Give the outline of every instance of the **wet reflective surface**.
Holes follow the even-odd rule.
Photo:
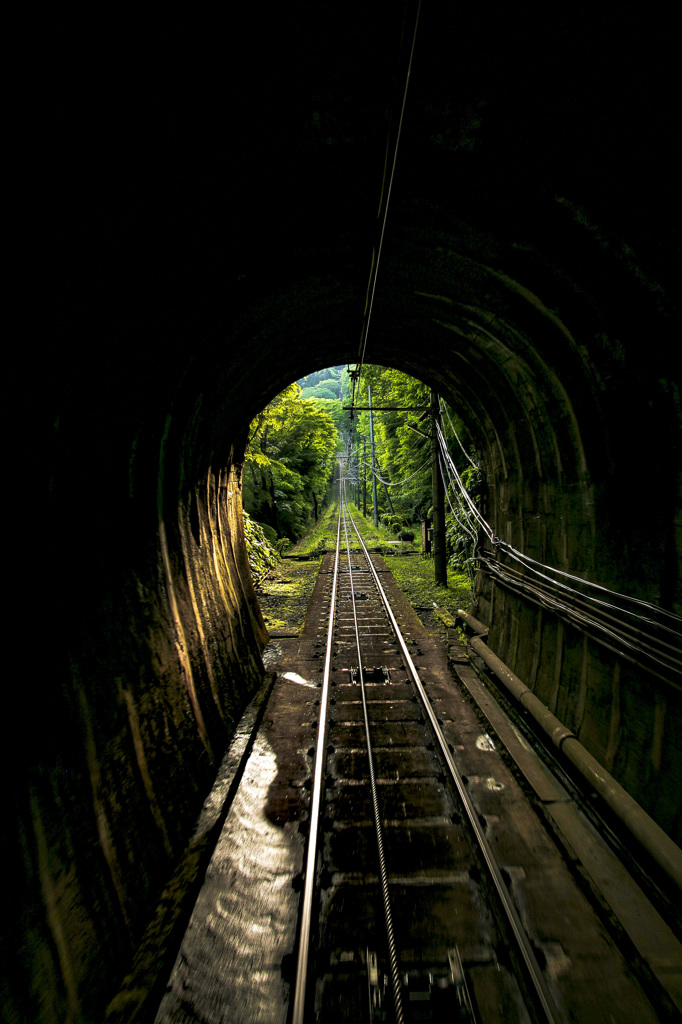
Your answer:
[[[300,703],[296,695],[309,696],[309,688],[296,683],[282,681],[272,698],[217,845],[156,1019],[157,1024],[195,1020],[210,1022],[285,1022],[289,989],[282,976],[282,961],[293,949],[299,898],[291,880],[300,871],[304,841],[297,828],[306,797],[304,788],[292,785],[291,754],[278,749],[281,732],[270,715],[280,706],[279,724],[286,723],[286,705]],[[306,770],[303,758],[294,756],[300,763],[299,770]],[[292,738],[291,730],[284,729],[288,740]],[[294,714],[300,719],[300,706]]]
[[[278,673],[237,793],[230,809],[156,1019],[156,1024],[270,1021],[286,1024],[290,1008],[313,751],[315,746],[326,637],[315,632],[312,615],[301,637],[272,642],[265,654]],[[399,958],[405,978],[408,1020],[453,1020],[450,997],[456,996],[450,960],[456,950],[481,1020],[503,1024],[530,1020],[503,929],[489,905],[487,886],[425,729],[421,706],[412,698],[401,660],[378,621],[371,624],[367,691]],[[418,667],[481,824],[539,958],[561,1021],[622,1019],[651,1024],[658,1018],[622,952],[613,944],[584,889],[577,888],[569,864],[500,755],[510,740],[501,735],[498,721],[491,737],[455,684],[440,645],[423,633],[403,606]],[[377,998],[381,998],[386,959],[359,692],[342,628],[334,642],[321,849],[318,870],[308,1021],[368,1021],[368,986],[370,955],[378,966]],[[548,814],[569,814],[568,797],[543,780],[538,792]],[[324,609],[327,587],[321,581],[317,603]],[[429,1005],[432,1017],[424,1017],[426,984],[429,979]]]

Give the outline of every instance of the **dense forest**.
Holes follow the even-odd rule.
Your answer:
[[[420,521],[429,518],[432,512],[430,391],[427,385],[394,369],[366,364],[357,382],[346,366],[329,367],[311,374],[286,388],[251,424],[244,474],[244,507],[253,520],[261,524],[270,542],[295,542],[309,529],[330,497],[335,464],[340,461],[351,484],[351,492],[357,506],[370,517],[374,514],[373,463],[378,521],[395,533],[411,529],[418,534]],[[469,493],[478,502],[482,482],[465,425],[451,407],[441,402],[441,424],[447,448]],[[471,525],[456,486],[447,490],[446,517],[448,560],[458,568],[472,570],[476,531]],[[348,412],[353,394],[356,407],[369,406],[370,391],[373,411],[371,424],[369,410]],[[410,407],[406,410],[385,410],[394,406]],[[375,439],[372,452],[371,427]]]
[[[244,468],[244,506],[248,514],[263,526],[267,537],[274,543],[279,537],[294,541],[300,538],[318,514],[335,467],[340,435],[330,414],[322,407],[319,399],[304,398],[299,383],[293,383],[277,396],[251,423]]]

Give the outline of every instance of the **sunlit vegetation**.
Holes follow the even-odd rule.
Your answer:
[[[314,400],[319,408],[328,413],[335,425],[339,434],[339,447],[343,448],[344,440],[352,426],[348,410],[343,407],[349,404],[350,388],[350,380],[348,370],[345,366],[337,366],[324,369],[310,374],[298,381],[302,389],[301,393],[303,398]]]
[[[420,545],[421,522],[432,517],[430,390],[427,385],[397,370],[366,364],[354,388],[355,406],[368,406],[370,387],[373,409],[374,451],[378,529],[373,524],[372,452],[369,411],[355,411],[351,420],[349,409],[354,383],[348,368],[339,366],[316,371],[285,389],[251,424],[244,469],[244,507],[254,524],[250,529],[257,575],[270,558],[301,541],[297,551],[309,553],[334,547],[335,517],[327,506],[333,496],[331,484],[338,459],[349,480],[348,490],[368,544],[389,550],[412,550]],[[441,424],[452,456],[473,499],[479,503],[482,483],[467,428],[453,408],[446,406]],[[473,542],[446,504],[446,530],[449,571],[472,573],[475,564]],[[264,538],[253,530],[258,523]]]
[[[434,579],[433,561],[428,558],[412,557],[410,558],[395,558],[388,560],[388,564],[398,584],[403,591],[424,624],[432,633],[446,635],[446,630],[435,614],[434,605],[444,608],[454,616],[459,608],[469,608],[471,593],[470,580],[467,573],[459,572],[450,563],[447,568],[448,588],[436,585]]]
[[[253,579],[256,584],[279,562],[279,555],[266,536],[262,527],[250,517],[246,510],[243,517],[245,537],[250,567]]]
[[[301,632],[308,604],[315,585],[319,568],[319,560],[301,561],[285,560],[267,574],[258,589],[258,599],[267,629],[271,635],[280,632]]]
[[[318,517],[327,487],[335,467],[338,433],[331,417],[312,400],[303,398],[300,386],[295,382],[282,392],[252,421],[245,457],[243,499],[245,510],[262,526],[269,540],[275,544],[280,537],[294,543]]]
[[[408,531],[418,535],[422,520],[432,518],[430,390],[427,385],[397,370],[365,364],[355,390],[355,405],[369,405],[369,387],[372,397],[377,483],[377,511],[380,522],[398,536]],[[366,483],[368,517],[373,515],[369,411],[356,412],[347,434],[348,472],[357,482],[355,493],[357,504],[364,507],[364,492]],[[467,429],[454,408],[446,405],[442,425],[450,452],[466,486],[475,501],[479,502],[482,485],[480,471],[471,463],[476,461]],[[473,563],[472,539],[461,527],[446,504],[447,561],[453,569],[470,571]],[[408,411],[379,411],[384,407],[409,407]],[[353,382],[348,381],[349,397]]]
[[[320,559],[323,552],[334,549],[337,530],[338,507],[336,502],[331,502],[327,507],[315,525],[298,543],[292,550],[292,553],[303,555],[319,554]]]
[[[344,366],[336,366],[317,371],[308,375],[299,381],[302,391],[302,398],[317,398],[327,400],[341,400],[343,396],[343,382],[342,378]]]
[[[308,602],[312,593],[323,553],[335,548],[338,505],[334,500],[328,506],[313,529],[291,550],[291,554],[310,555],[305,561],[282,560],[262,578],[258,591],[260,604],[269,632],[289,631],[299,632],[302,627]],[[470,596],[469,579],[466,573],[458,572],[452,565],[448,566],[448,588],[435,585],[432,560],[421,556],[418,544],[397,543],[392,532],[381,524],[376,529],[372,520],[363,518],[358,509],[351,505],[351,511],[368,546],[373,549],[379,548],[386,556],[410,553],[410,557],[387,557],[387,562],[400,587],[429,631],[446,638],[447,630],[434,612],[434,604],[446,609],[454,615],[459,607],[468,607]]]
[[[291,551],[301,555],[334,550],[336,542],[338,514],[338,503],[335,499],[327,508],[317,524]],[[397,540],[394,533],[381,523],[375,528],[372,518],[365,518],[355,504],[349,502],[348,507],[366,544],[373,549],[380,549],[387,552],[398,550],[417,550],[417,545]],[[349,528],[349,543],[351,547],[358,547],[357,537],[354,531]],[[345,545],[345,536],[342,530],[341,543]]]

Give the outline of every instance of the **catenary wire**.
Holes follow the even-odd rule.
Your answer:
[[[355,383],[361,374],[366,352],[368,332],[372,313],[379,265],[383,246],[388,210],[391,196],[408,92],[413,60],[421,7],[421,0],[419,0],[416,13],[404,86],[397,131],[385,201],[383,205],[383,215],[380,211],[380,229],[378,245],[375,252],[373,252],[367,298],[364,315],[351,403],[351,417],[354,403],[355,391]],[[384,192],[385,171],[382,186],[382,201]]]

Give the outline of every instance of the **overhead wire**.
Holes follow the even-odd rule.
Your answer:
[[[453,506],[450,494],[450,487],[446,486],[444,490],[446,498],[453,516],[462,529],[466,532],[471,539],[474,545],[474,549],[477,542],[477,538],[475,530],[471,526],[471,522],[466,517],[466,513],[462,518],[459,509],[463,510],[461,504],[457,509]],[[442,461],[439,458],[439,464],[441,475],[445,480]]]
[[[447,406],[439,395],[440,407],[441,411],[445,412],[451,430],[458,443],[460,448],[471,465],[475,469],[479,468],[475,462],[474,462],[465,448],[454,426]]]
[[[389,486],[396,487],[408,482],[418,475],[431,462],[430,456],[416,471],[409,476],[399,481],[392,481],[384,480],[374,468],[373,473],[377,480],[385,486]]]
[[[438,442],[445,459],[457,483],[457,485],[469,508],[477,521],[480,527],[490,540],[494,535],[493,530],[483,517],[473,501],[466,487],[463,482],[449,451],[443,434],[439,424],[435,424],[435,428],[437,433]]]
[[[470,511],[460,498],[452,477],[446,466],[444,472],[443,462],[439,454],[439,466],[444,485],[445,494],[452,513],[456,520],[465,529],[476,545],[477,541],[477,523],[472,518]],[[453,491],[457,502],[457,509],[453,506],[450,494],[451,489]],[[449,479],[445,480],[447,472]]]
[[[353,387],[351,399],[351,419],[353,415],[356,385],[361,375],[366,353],[368,332],[373,309],[379,265],[383,247],[388,211],[393,185],[410,79],[422,1],[418,0],[403,91],[388,184],[386,184],[386,174],[389,162],[390,130],[387,143],[379,206],[377,217],[380,226],[378,243],[373,250],[371,265],[356,366],[353,378]]]

